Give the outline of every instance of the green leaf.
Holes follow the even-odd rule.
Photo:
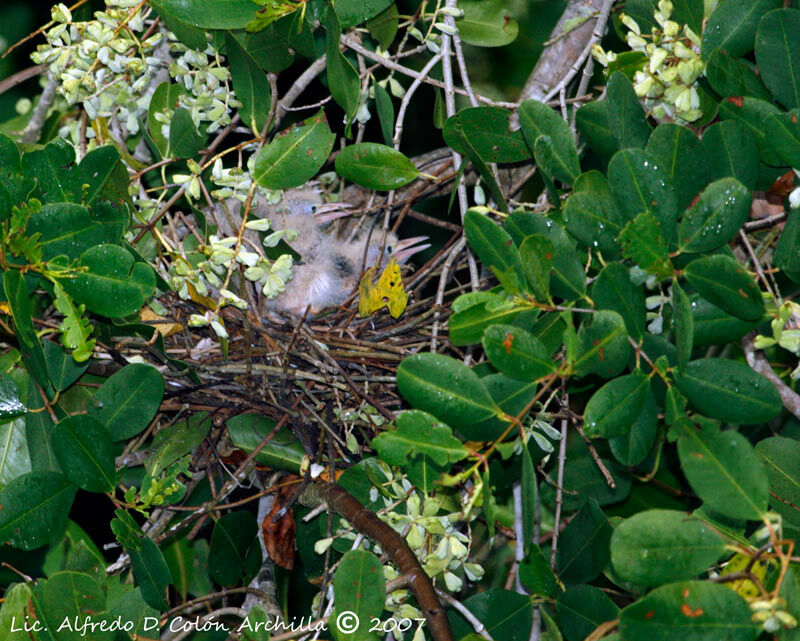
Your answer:
[[[43,258],[49,259],[62,254],[76,260],[86,250],[102,243],[118,243],[128,223],[127,213],[123,210],[107,207],[96,207],[91,211],[82,205],[64,202],[44,205],[40,213],[34,215],[30,218],[27,230],[28,234],[41,234],[41,245]]]
[[[531,595],[544,596],[551,596],[555,591],[557,584],[556,579],[550,567],[549,559],[545,558],[544,554],[539,546],[535,544],[531,544],[531,551],[520,564],[519,569],[519,577],[522,584],[529,592]]]
[[[28,413],[25,417],[25,434],[31,461],[31,467],[33,471],[61,471],[52,448],[51,435],[54,428],[54,422],[46,410],[41,393],[35,386],[29,385],[28,395],[26,404],[29,409],[37,409],[42,411]]]
[[[724,98],[744,96],[748,96],[764,100],[770,100],[770,96],[763,83],[752,67],[736,57],[723,50],[716,50],[709,56],[706,68],[706,77],[713,90]]]
[[[600,273],[592,286],[591,297],[594,301],[597,309],[615,311],[623,318],[628,334],[637,339],[641,339],[645,332],[646,324],[646,310],[643,289],[634,285],[630,279],[628,267],[618,261],[607,264]]]
[[[58,422],[52,434],[53,447],[60,466],[67,478],[80,488],[92,492],[112,492],[116,484],[115,478],[114,447],[110,436],[104,425],[91,416],[85,415],[72,415]]]
[[[692,307],[688,297],[678,283],[674,281],[672,287],[673,324],[674,324],[675,342],[677,350],[678,367],[683,370],[690,360],[694,341],[694,317],[692,311]]]
[[[88,339],[93,329],[84,315],[85,309],[83,305],[76,307],[73,301],[64,290],[60,283],[56,281],[53,285],[54,291],[54,306],[64,317],[59,328],[62,333],[62,344],[68,349],[74,350],[72,354],[75,362],[85,362],[91,357],[95,344],[95,339]]]
[[[736,235],[743,224],[749,218],[752,199],[749,189],[735,178],[722,178],[712,183],[704,190],[696,204],[684,214],[678,229],[679,251],[701,253],[710,251],[725,245]]]
[[[289,38],[291,31],[292,19],[290,18],[270,25],[256,33],[239,30],[228,31],[226,35],[235,39],[239,46],[246,54],[249,59],[262,69],[269,72],[277,73],[291,66],[294,59],[294,54],[289,44]]]
[[[795,210],[789,212],[787,221],[776,246],[773,255],[773,263],[779,268],[787,272],[791,275],[800,272],[800,226],[800,212]]]
[[[344,111],[349,123],[351,123],[359,106],[360,86],[359,74],[340,51],[340,44],[342,28],[334,10],[329,8],[325,24],[326,30],[326,47],[328,83],[332,97],[335,101]]]
[[[551,301],[550,292],[550,281],[556,254],[553,244],[547,237],[541,234],[534,234],[525,238],[519,249],[520,256],[528,284],[536,299],[542,302]]]
[[[355,614],[352,627],[358,628],[352,632],[345,632],[338,626],[333,626],[332,630],[337,641],[360,641],[370,639],[370,623],[379,617],[383,611],[385,603],[385,581],[380,560],[373,554],[365,550],[350,550],[342,557],[333,579],[334,593],[337,603],[333,616],[335,621],[336,614],[346,610]]]
[[[121,441],[135,436],[148,426],[158,410],[164,394],[164,380],[159,371],[151,365],[140,363],[133,363],[126,366],[109,377],[95,393],[92,404],[88,409],[88,414],[104,425],[114,441]]]
[[[533,401],[538,386],[534,383],[514,379],[498,373],[486,376],[481,379],[495,404],[508,416],[516,417]],[[496,440],[501,434],[507,430],[511,422],[496,416],[480,422],[471,427],[471,431],[481,434],[483,439],[490,441]]]
[[[0,628],[6,631],[5,641],[30,641],[29,631],[24,630],[23,626],[15,625],[12,631],[12,625],[18,621],[25,621],[28,612],[27,608],[32,596],[31,588],[26,583],[14,583],[9,586],[5,592],[3,604],[0,608]]]
[[[616,503],[623,500],[631,493],[631,476],[627,470],[615,462],[604,458],[600,459],[609,471],[616,484],[614,489],[610,488],[605,478],[588,452],[584,455],[570,457],[570,464],[565,467],[564,480],[564,488],[570,492],[563,495],[563,510],[572,511],[579,509],[588,499],[595,499],[600,506]],[[545,498],[545,488],[548,492],[550,506],[553,501],[555,492],[551,487],[545,485],[542,489],[543,503],[548,504]]]
[[[800,109],[795,109],[788,113],[779,113],[773,114],[766,120],[765,132],[774,150],[789,167],[800,167]]]
[[[266,75],[252,56],[243,48],[229,31],[225,38],[226,51],[234,92],[241,103],[240,114],[242,121],[258,135],[264,127],[269,116],[271,100],[271,94]]]
[[[242,634],[242,641],[269,641],[270,636],[269,631],[274,619],[271,618],[261,606],[256,605],[248,612],[247,616],[237,628]]]
[[[708,182],[708,170],[711,163],[705,149],[695,134],[687,127],[669,123],[659,124],[649,138],[646,149],[647,153],[669,177],[677,198],[677,206],[679,210],[688,207],[694,198]]]
[[[636,373],[616,378],[606,383],[596,391],[588,401],[584,414],[585,432],[588,437],[612,438],[621,436],[630,430],[633,424],[642,412],[650,387],[650,382],[648,377],[640,373]]]
[[[673,239],[678,213],[676,196],[666,171],[642,149],[623,149],[615,154],[609,163],[608,170],[609,187],[617,207],[626,221],[631,220],[641,213],[651,213],[661,222],[661,233],[668,245]]]
[[[523,135],[530,150],[534,153],[537,163],[548,175],[571,186],[580,173],[577,151],[571,130],[560,114],[542,103],[534,100],[526,100],[520,105],[519,116]]]
[[[743,123],[732,120],[726,120],[715,124],[704,131],[702,142],[707,158],[714,159],[709,165],[707,173],[709,181],[730,176],[737,179],[747,187],[751,189],[755,186],[759,172],[759,164],[755,137]]]
[[[682,470],[692,488],[708,507],[721,514],[732,518],[752,520],[761,520],[766,509],[769,495],[768,478],[764,466],[745,436],[733,430],[722,432],[717,428],[708,426],[700,431],[686,421],[679,426],[678,452]]]
[[[0,541],[7,542],[13,546],[25,550],[33,550],[46,544],[53,536],[62,533],[77,489],[61,472],[43,471],[34,471],[13,480],[0,491],[0,504],[3,508],[0,512]]]
[[[759,625],[750,621],[751,611],[746,601],[728,586],[704,581],[689,581],[662,586],[656,589],[643,598],[626,607],[620,614],[620,632],[623,639],[647,639],[651,641],[673,641],[678,638],[687,641],[753,641],[759,633]]]
[[[616,137],[611,128],[608,112],[608,104],[606,100],[595,100],[580,107],[576,113],[576,125],[581,135],[595,152],[606,158],[611,157],[620,147]]]
[[[193,413],[189,418],[161,429],[154,438],[150,448],[150,453],[145,463],[145,468],[150,476],[156,477],[170,464],[199,446],[208,433],[212,423],[205,412]]]
[[[131,560],[131,566],[145,603],[161,612],[168,607],[165,595],[168,586],[171,582],[171,574],[161,551],[153,540],[147,537],[142,537],[139,546],[127,550]]]
[[[44,203],[57,202],[66,202],[81,203],[81,186],[75,179],[75,152],[73,147],[63,139],[57,138],[43,148],[26,153],[22,158],[22,168],[24,173],[36,179],[36,188],[33,193]]]
[[[56,390],[61,391],[65,390],[81,377],[88,367],[88,362],[79,363],[70,355],[52,341],[43,341],[43,346],[49,374],[52,382]]]
[[[389,146],[376,143],[358,143],[346,147],[340,151],[335,160],[335,167],[338,174],[344,178],[369,189],[382,190],[394,190],[406,185],[418,177],[419,171],[405,155]]]
[[[635,263],[641,268],[661,279],[671,276],[673,272],[673,267],[669,259],[668,249],[660,232],[660,221],[653,215],[649,213],[643,213],[627,223],[619,235],[618,240],[622,247],[622,255]]]
[[[103,588],[92,576],[74,571],[62,571],[54,574],[45,582],[40,594],[42,599],[32,598],[37,619],[51,624],[45,628],[49,630],[54,623],[53,634],[58,641],[79,641],[86,636],[78,627],[77,620],[82,622],[87,618],[91,621],[101,617],[105,607],[106,596]],[[110,641],[114,637],[109,630],[98,632],[91,635],[99,641]],[[58,629],[65,621],[70,622],[59,631]]]
[[[633,466],[640,464],[648,455],[655,441],[656,436],[659,410],[651,390],[647,397],[642,411],[626,434],[609,440],[609,446],[615,458],[624,465]]]
[[[23,173],[19,150],[15,142],[7,136],[0,133],[0,219],[6,219],[13,206],[27,199],[28,194],[33,190],[36,184],[33,177]]]
[[[695,578],[718,560],[725,552],[725,542],[719,535],[700,520],[681,512],[670,510],[647,510],[638,513],[618,525],[611,539],[611,558],[615,571],[624,579],[643,586],[655,586],[674,581]]]
[[[0,423],[0,490],[13,480],[32,471],[30,458],[26,438],[25,421],[21,419],[11,419]]]
[[[163,82],[156,87],[149,104],[148,111],[148,128],[154,144],[162,157],[167,157],[169,153],[169,140],[162,132],[162,124],[155,118],[155,114],[160,113],[169,116],[179,108],[178,100],[187,93],[182,84],[172,84],[168,82]]]
[[[210,544],[209,558],[215,560],[209,565],[212,578],[223,586],[228,586],[243,580],[245,584],[257,573],[261,563],[261,550],[257,535],[258,528],[255,517],[248,512],[240,510],[225,514],[215,522]]]
[[[796,37],[800,30],[800,10],[785,8],[772,11],[763,16],[759,24],[755,44],[756,61],[763,81],[774,97],[788,109],[800,107],[800,40]],[[779,0],[772,0],[771,6],[780,6]]]
[[[103,244],[88,249],[81,255],[79,264],[87,270],[79,274],[73,279],[63,281],[64,288],[78,304],[84,304],[89,311],[111,318],[121,318],[137,312],[153,293],[155,286],[155,276],[151,267],[143,262],[135,262],[134,256],[124,248],[113,245]]]
[[[251,0],[153,0],[153,5],[159,13],[168,15],[184,23],[203,29],[234,29],[243,28],[254,16],[256,7]]]
[[[684,274],[690,283],[702,297],[723,310],[745,321],[754,321],[762,318],[765,308],[760,290],[753,279],[735,259],[725,255],[713,255],[703,257],[693,261],[685,268]]]
[[[521,458],[522,460],[522,475],[520,488],[521,494],[523,551],[527,554],[530,549],[531,545],[535,544],[534,539],[536,512],[536,507],[538,500],[538,487],[536,479],[536,473],[530,450],[526,443],[522,448]]]
[[[54,391],[50,381],[46,362],[41,342],[34,327],[31,314],[31,297],[23,275],[19,272],[12,269],[3,273],[4,291],[14,323],[14,327],[22,356],[28,370],[39,385],[43,387],[46,395],[51,398]]]
[[[690,362],[684,370],[676,375],[676,383],[679,389],[699,411],[708,416],[734,424],[753,424],[764,423],[775,417],[780,411],[782,407],[780,396],[775,388],[765,377],[739,362],[720,358],[704,358]]]
[[[490,268],[495,275],[508,274],[514,283],[515,293],[524,289],[526,281],[525,274],[519,253],[510,235],[486,215],[481,214],[474,210],[468,210],[464,219],[464,232],[471,248],[486,267]]]
[[[392,100],[388,92],[381,86],[377,83],[373,84],[375,95],[375,103],[379,118],[383,138],[386,145],[392,145],[395,120],[395,114]]]
[[[0,373],[0,422],[4,422],[24,415],[29,411],[19,398],[20,394],[18,387],[12,379],[4,374]]]
[[[564,209],[564,219],[568,231],[580,241],[584,246],[597,248],[600,252],[614,254],[618,252],[616,240],[628,220],[612,201],[603,194],[593,193],[589,191],[572,192],[567,200]]]
[[[387,0],[391,3],[382,11],[370,17],[366,25],[370,34],[379,44],[384,51],[388,50],[394,40],[398,30],[399,20],[399,14],[396,6],[391,0]],[[363,5],[363,2],[359,2],[358,5]],[[340,9],[339,5],[336,9]]]
[[[464,11],[464,15],[457,23],[459,34],[463,42],[472,45],[482,47],[498,47],[507,45],[515,40],[519,30],[519,26],[516,20],[512,18],[506,4],[501,0],[461,0],[457,6]]]
[[[188,109],[180,107],[175,110],[169,129],[169,155],[179,158],[190,158],[196,155],[205,144],[205,137],[199,134]]]
[[[712,53],[719,50],[724,50],[730,55],[737,58],[749,53],[753,49],[760,20],[765,13],[780,6],[781,0],[721,0],[709,19],[702,33],[701,54],[703,59],[707,60]]]
[[[496,409],[488,392],[476,374],[461,362],[444,355],[429,353],[421,353],[405,358],[400,364],[397,371],[397,383],[399,391],[414,407],[428,412],[451,425],[457,426],[464,436],[480,439],[480,435],[463,428],[495,415]]]
[[[463,137],[467,137],[475,150],[486,162],[503,163],[521,162],[530,159],[531,155],[527,148],[521,131],[509,131],[510,112],[505,109],[493,107],[477,107],[463,109],[449,118],[446,122],[442,132],[445,142],[458,153],[465,155],[469,152],[463,143]],[[456,127],[460,133],[455,132]]]
[[[510,591],[497,588],[491,588],[483,592],[477,593],[463,600],[462,604],[484,625],[488,634],[494,639],[506,641],[525,641],[529,639],[533,613],[533,606],[529,597]],[[454,638],[459,639],[473,631],[474,627],[452,609],[449,617]]]
[[[583,641],[588,636],[602,623],[616,619],[618,615],[619,609],[605,593],[597,588],[586,585],[578,585],[570,587],[560,595],[555,605],[561,630],[568,641]]]
[[[233,444],[249,454],[266,439],[270,437],[267,443],[256,456],[255,461],[260,464],[272,468],[299,473],[302,461],[305,456],[305,451],[295,435],[288,428],[282,428],[273,434],[275,422],[258,414],[240,414],[229,419],[226,423]]]
[[[599,311],[583,322],[578,332],[578,347],[575,361],[573,367],[577,375],[582,376],[593,373],[605,378],[611,378],[620,373],[627,363],[630,350],[627,333],[623,318],[615,311]]]
[[[779,436],[774,436],[761,440],[756,444],[755,449],[765,466],[769,480],[770,502],[771,508],[782,515],[784,519],[796,527],[800,527],[800,468],[800,441]]]
[[[704,4],[703,0],[676,0],[673,2],[674,10],[671,18],[680,24],[686,24],[698,35],[702,33],[704,12]]]
[[[695,294],[690,298],[694,322],[694,345],[699,346],[726,344],[738,340],[743,336],[758,327],[758,321],[746,322],[732,316]]]
[[[383,460],[392,465],[402,466],[408,464],[410,455],[430,457],[435,463],[443,466],[463,459],[468,453],[459,440],[453,437],[451,428],[429,414],[418,410],[406,410],[397,417],[397,429],[383,432],[372,440],[372,446]]]
[[[392,0],[337,0],[334,8],[343,28],[349,28],[376,16],[386,9],[391,4]]]
[[[594,579],[603,572],[610,558],[609,544],[614,531],[605,514],[594,499],[589,499],[569,523],[559,538],[557,554],[557,569],[559,577],[563,582],[570,584],[585,583]]]
[[[630,81],[622,72],[616,71],[610,75],[607,85],[608,120],[610,128],[622,149],[631,147],[644,148],[650,134],[651,128],[647,121],[642,107]]]
[[[732,119],[744,124],[756,140],[761,161],[769,165],[782,166],[783,162],[774,150],[770,139],[767,133],[767,123],[770,116],[777,113],[781,113],[780,109],[771,102],[754,98],[746,97],[739,101],[733,101],[727,100],[720,103],[719,111],[720,117],[724,120]]]
[[[534,316],[539,312],[535,310],[527,309],[512,302],[494,304],[497,301],[490,303],[473,305],[465,309],[458,311],[449,318],[448,325],[450,331],[449,338],[452,344],[458,346],[479,343],[482,339],[483,333],[488,326],[497,323],[509,323],[516,322],[517,318]]]
[[[330,130],[323,112],[318,114],[277,134],[273,139],[258,155],[255,162],[253,177],[259,185],[268,189],[285,189],[299,186],[304,184],[313,177],[326,161],[334,144],[335,136]]]
[[[506,375],[520,380],[535,381],[551,374],[557,369],[557,364],[552,360],[551,355],[542,343],[531,334],[522,328],[506,325],[495,324],[488,327],[484,333],[482,343],[485,351],[493,366]]]
[[[449,139],[449,144],[464,150],[464,154],[473,164],[480,175],[483,181],[489,189],[498,206],[504,213],[508,213],[508,207],[503,194],[496,180],[493,172],[480,152],[474,145],[468,133],[464,131],[461,121],[454,121]],[[463,162],[459,171],[463,171],[464,166]]]

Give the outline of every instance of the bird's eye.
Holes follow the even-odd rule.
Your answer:
[[[310,206],[311,214],[315,214],[317,210],[317,206],[315,204],[311,204]]]

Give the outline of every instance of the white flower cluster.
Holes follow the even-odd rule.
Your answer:
[[[75,23],[68,8],[61,3],[52,8],[52,18],[57,24],[46,32],[47,43],[39,46],[31,56],[34,63],[48,63],[50,74],[59,80],[57,91],[71,105],[80,101],[90,119],[114,116],[132,135],[139,131],[138,118],[146,112],[150,97],[143,94],[154,74],[164,63],[152,53],[164,36],[158,31],[142,40],[138,35],[144,30],[144,16],[139,8],[131,15],[131,7],[138,4],[129,0],[107,0],[107,10],[95,12],[95,20]],[[94,132],[87,130],[87,136],[93,137]]]
[[[644,99],[645,105],[656,119],[674,118],[679,122],[687,123],[696,121],[701,116],[700,99],[695,83],[705,70],[705,65],[700,56],[700,36],[692,31],[687,25],[681,25],[670,19],[674,5],[668,0],[659,0],[654,17],[659,26],[651,29],[650,35],[643,34],[637,22],[629,16],[622,14],[621,21],[628,28],[627,41],[632,50],[643,53],[647,60],[643,68],[634,74],[634,88],[638,96]],[[595,59],[605,66],[616,59],[616,54],[604,51],[598,44],[592,50]]]

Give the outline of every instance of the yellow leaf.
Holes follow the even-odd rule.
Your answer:
[[[724,585],[726,585],[743,597],[747,599],[758,597],[760,593],[755,583],[751,580],[747,578],[740,578],[735,580],[725,582]],[[732,574],[745,571],[752,557],[745,554],[737,553],[727,562],[720,573],[720,576]],[[766,583],[766,579],[768,572],[772,572],[777,568],[777,564],[773,561],[758,559],[752,565],[750,569],[750,573],[760,579],[762,583]]]
[[[144,307],[139,311],[139,316],[141,320],[150,322],[155,321],[165,321],[162,323],[154,323],[154,327],[162,336],[167,337],[181,331],[184,327],[179,323],[171,322],[165,317],[159,315],[154,312],[148,307]]]
[[[359,313],[361,317],[366,317],[386,306],[393,318],[398,318],[406,308],[408,300],[408,295],[404,288],[400,267],[392,258],[380,276],[376,284],[372,285],[372,279],[374,272],[374,267],[367,269],[359,285]]]

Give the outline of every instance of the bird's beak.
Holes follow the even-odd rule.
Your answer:
[[[396,242],[393,248],[392,255],[396,262],[403,263],[411,258],[415,254],[430,247],[430,243],[427,243],[428,237],[424,236],[419,236],[400,240]]]
[[[328,223],[340,218],[347,216],[352,205],[345,203],[326,203],[317,206],[314,216],[315,220],[319,223]]]

